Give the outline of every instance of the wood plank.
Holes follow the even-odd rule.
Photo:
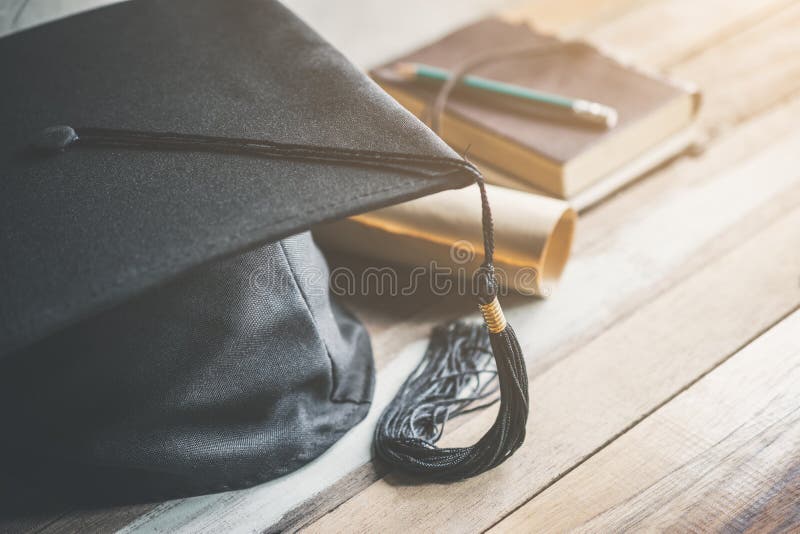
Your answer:
[[[732,36],[791,5],[792,0],[711,0],[700,2],[693,0],[664,0],[644,3],[584,35],[587,40],[617,53],[622,57],[636,64],[657,68],[663,68],[683,62],[713,45]]]
[[[632,530],[665,531],[742,532],[754,527],[760,531],[800,531],[800,355],[800,312],[795,312],[684,392],[497,525],[491,532],[616,532]]]
[[[717,135],[772,106],[800,88],[800,42],[800,4],[796,4],[738,34],[720,46],[709,49],[687,61],[670,68],[670,73],[681,79],[696,81],[702,90],[704,103],[697,121],[711,135]]]
[[[370,68],[437,39],[442,35],[498,10],[509,6],[515,0],[441,0],[434,2],[427,0],[405,0],[401,2],[372,2],[361,0],[286,0],[285,4],[303,19],[309,22],[314,29],[348,57],[353,63],[363,68]]]
[[[396,531],[477,532],[492,526],[497,518],[509,514],[580,462],[595,453],[683,389],[686,384],[711,369],[798,306],[800,296],[797,267],[800,263],[800,247],[787,247],[787,243],[800,243],[800,209],[796,209],[745,243],[672,288],[540,376],[532,378],[532,415],[528,423],[528,443],[503,465],[476,478],[448,485],[403,485],[403,479],[389,474],[310,526],[308,532],[371,532]],[[455,431],[453,439],[460,443],[473,443],[491,423],[491,416],[485,413]],[[795,204],[800,198],[800,185],[792,193]]]
[[[563,37],[570,37],[584,35],[591,29],[619,16],[637,4],[641,4],[643,0],[529,0],[519,5],[501,12],[497,15],[510,22],[518,23],[524,22],[545,33],[557,34]]]
[[[65,532],[112,532],[137,518],[152,508],[152,504],[141,504],[137,505],[126,505],[107,508],[85,509],[74,511],[58,519],[36,529],[37,534],[49,534]],[[114,521],[110,522],[109,517],[113,517]],[[32,529],[26,529],[28,533]]]

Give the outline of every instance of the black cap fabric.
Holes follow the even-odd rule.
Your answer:
[[[279,3],[271,0],[135,0],[92,11],[0,39],[3,97],[0,103],[0,330],[0,358],[80,320],[170,280],[193,267],[300,232],[310,225],[471,183],[473,177],[460,166],[461,158]],[[379,167],[344,161],[303,161],[244,152],[119,146],[73,146],[61,135],[65,150],[36,150],[46,128],[106,129],[326,147],[356,154],[361,151],[404,155],[404,164]]]

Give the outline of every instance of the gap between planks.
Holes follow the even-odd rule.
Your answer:
[[[797,309],[730,357],[641,424],[540,493],[498,524],[491,532],[515,532],[537,529],[549,531],[617,531],[631,529],[744,530],[758,514],[782,523],[782,529],[799,527],[800,523],[796,502],[794,514],[788,507],[800,494],[800,456],[796,453],[800,440],[800,417],[796,416],[799,402],[797,384],[800,380],[800,313]],[[752,459],[764,451],[748,452],[742,464],[755,471],[742,474],[732,473],[743,468],[729,465],[739,459],[736,452],[751,440],[785,422],[793,412],[794,444],[778,449],[775,445],[782,435],[766,437],[773,456],[766,465],[753,464]],[[725,499],[715,499],[709,476],[718,471]],[[688,502],[681,496],[696,489],[699,480],[707,480],[700,495]],[[783,508],[783,514],[763,514],[766,506]],[[767,503],[759,502],[757,497],[767,486]],[[746,478],[744,488],[735,481]],[[724,478],[726,468],[731,480]]]
[[[721,366],[731,358],[749,346],[770,330],[788,318],[797,314],[800,306],[796,306],[770,325],[766,326],[760,331],[754,334],[726,357],[699,374],[698,376],[654,406],[640,417],[611,437],[597,448],[589,453],[586,457],[562,473],[533,494],[529,500],[521,504],[505,516],[498,518],[497,522],[490,527],[486,532],[495,532],[495,527],[502,526],[499,531],[512,532],[510,526],[520,526],[513,520],[503,527],[507,519],[514,516],[519,511],[525,508],[539,496],[558,484],[562,480],[568,477],[572,473],[591,461],[596,455],[605,451],[619,439],[638,427],[645,421],[664,407],[693,387]],[[533,515],[525,511],[525,515]]]

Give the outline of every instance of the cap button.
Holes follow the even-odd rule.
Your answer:
[[[60,125],[62,126],[53,126],[45,128],[39,132],[33,141],[32,146],[39,150],[51,152],[57,152],[65,150],[67,147],[79,139],[78,135],[72,127]]]

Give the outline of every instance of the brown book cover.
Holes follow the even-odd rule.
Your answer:
[[[617,126],[606,131],[578,123],[541,119],[487,105],[455,93],[449,99],[440,134],[457,149],[470,148],[470,154],[558,196],[566,198],[578,192],[672,134],[687,126],[694,114],[697,102],[695,96],[684,87],[623,64],[586,43],[578,42],[564,43],[553,37],[538,33],[524,23],[512,23],[496,18],[488,18],[460,29],[429,45],[372,71],[373,78],[411,111],[424,118],[426,108],[435,97],[436,87],[398,77],[393,67],[400,62],[418,62],[453,71],[466,62],[494,50],[511,50],[526,46],[560,46],[545,55],[527,57],[513,56],[493,61],[470,72],[475,75],[570,97],[595,101],[616,108],[619,118]]]

